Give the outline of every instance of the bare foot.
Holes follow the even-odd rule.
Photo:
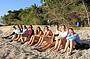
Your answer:
[[[61,54],[65,53],[67,51],[62,51]]]
[[[57,49],[57,48],[54,47],[50,50],[53,51]]]
[[[68,51],[67,56],[71,56],[72,54],[73,53],[69,52]]]
[[[57,52],[60,50],[58,49],[53,50],[56,52]]]

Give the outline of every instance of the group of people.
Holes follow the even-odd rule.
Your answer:
[[[55,51],[57,51],[55,52],[62,50],[60,49],[64,49],[63,53],[67,52],[69,54],[67,55],[71,55],[73,50],[76,46],[78,44],[80,44],[80,38],[78,34],[76,34],[72,28],[68,28],[64,25],[62,25],[58,26],[56,33],[54,33],[50,30],[48,26],[45,26],[43,31],[39,26],[38,26],[34,32],[33,27],[32,25],[28,25],[30,26],[28,27],[24,25],[16,25],[18,26],[13,26],[14,29],[12,34],[6,37],[3,38],[7,38],[11,36],[12,36],[12,41],[17,41],[23,43],[21,44],[26,44],[32,46],[32,45],[36,47],[34,49],[38,50],[39,51],[44,51],[48,48],[54,47],[50,50]],[[69,48],[69,52],[66,51],[68,51]]]

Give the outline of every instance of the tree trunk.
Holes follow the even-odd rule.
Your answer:
[[[84,2],[83,0],[82,1],[82,2],[84,6],[86,14],[86,15],[88,22],[89,27],[90,26],[90,22],[89,15],[87,8],[87,7]]]

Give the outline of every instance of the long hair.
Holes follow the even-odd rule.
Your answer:
[[[33,28],[32,25],[29,25],[29,27]]]
[[[36,30],[36,34],[39,34],[40,31],[42,31],[40,27],[38,26]],[[38,30],[39,28],[39,32]]]
[[[75,34],[74,30],[72,29],[74,28],[68,28],[68,30],[72,30],[73,32],[73,34]]]
[[[73,28],[67,28],[69,29],[73,31],[74,31]]]
[[[17,29],[14,24],[13,28],[16,29]]]
[[[66,31],[66,26],[64,25],[60,25],[64,27],[64,31]]]
[[[24,28],[27,29],[27,27],[28,26],[24,25]]]

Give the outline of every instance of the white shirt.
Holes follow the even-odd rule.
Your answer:
[[[66,37],[68,33],[67,31],[63,32],[59,32],[59,37]]]
[[[16,33],[16,34],[20,34],[21,33],[19,29],[16,29],[12,31]]]
[[[28,29],[23,29],[23,34],[26,30]]]

